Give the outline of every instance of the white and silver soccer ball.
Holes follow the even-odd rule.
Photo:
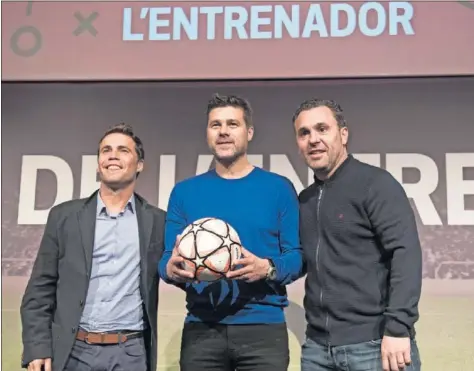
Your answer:
[[[177,248],[179,253],[184,259],[183,269],[193,273],[196,281],[215,281],[225,278],[226,273],[232,269],[233,264],[241,255],[241,241],[235,229],[228,223],[220,219],[211,217],[206,217],[195,221],[187,226],[182,233]]]

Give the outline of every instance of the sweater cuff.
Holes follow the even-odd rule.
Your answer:
[[[160,261],[157,268],[159,277],[165,282],[165,283],[170,284],[172,283],[168,276],[167,277],[166,269],[166,265],[164,261]],[[167,264],[167,261],[166,262]]]
[[[408,328],[403,324],[394,319],[388,319],[386,323],[385,328],[384,335],[392,337],[400,337],[398,338],[410,337],[410,332]]]

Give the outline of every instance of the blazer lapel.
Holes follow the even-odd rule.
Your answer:
[[[91,272],[92,264],[92,256],[94,243],[95,233],[96,218],[97,206],[97,192],[95,192],[85,203],[83,208],[78,212],[78,219],[82,244],[84,251],[85,260],[87,276],[89,277]]]
[[[153,214],[147,209],[146,205],[147,205],[146,201],[137,195],[136,194],[137,215],[137,219],[139,230],[140,259],[141,273],[141,282],[144,289],[147,287],[147,282],[146,277],[148,276],[147,263],[147,255],[148,247],[150,242],[151,234],[153,226]],[[142,291],[147,292],[148,290]]]

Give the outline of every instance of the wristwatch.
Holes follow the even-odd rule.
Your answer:
[[[277,274],[275,266],[272,260],[271,259],[267,259],[269,263],[269,267],[267,272],[266,279],[271,281],[276,279]]]

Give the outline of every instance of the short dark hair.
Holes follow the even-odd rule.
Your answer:
[[[106,137],[111,134],[118,133],[123,134],[132,138],[135,143],[135,148],[139,161],[144,160],[145,154],[142,141],[138,136],[136,136],[131,125],[123,123],[119,123],[109,128],[100,139],[98,153],[100,152],[100,144],[104,139]]]
[[[331,110],[335,118],[337,123],[340,128],[347,127],[347,124],[344,116],[342,107],[335,101],[333,100],[320,99],[316,98],[311,98],[301,103],[293,116],[292,120],[293,124],[294,124],[301,112],[309,110],[315,108],[325,106]]]
[[[208,103],[207,110],[206,114],[208,115],[212,110],[216,108],[227,107],[231,106],[237,108],[241,108],[244,113],[244,119],[247,127],[253,127],[253,118],[252,120],[253,111],[249,101],[244,98],[234,95],[224,96],[226,95],[220,95],[216,93],[211,98]]]

